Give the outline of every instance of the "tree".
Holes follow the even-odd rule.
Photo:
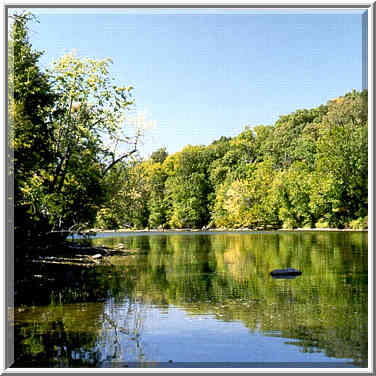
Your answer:
[[[28,36],[26,25],[33,17],[25,13],[14,16],[10,35],[9,52],[10,59],[9,86],[9,115],[14,124],[13,140],[14,156],[16,226],[26,229],[29,234],[43,233],[53,230],[66,230],[83,224],[92,225],[97,211],[104,201],[106,184],[104,180],[106,176],[115,166],[135,153],[143,130],[140,120],[125,115],[133,102],[131,94],[132,86],[117,86],[109,72],[110,59],[98,60],[87,58],[79,58],[73,53],[67,54],[55,62],[52,69],[42,74],[37,65],[41,53],[32,51]]]
[[[159,149],[152,153],[150,158],[151,158],[153,162],[158,163],[156,162],[163,163],[166,158],[167,158],[168,154],[166,147],[163,147]]]
[[[133,102],[130,96],[132,87],[119,87],[114,84],[108,70],[109,58],[99,61],[89,58],[81,59],[71,52],[54,63],[53,69],[49,71],[52,83],[52,88],[56,96],[53,106],[50,108],[49,117],[53,125],[53,134],[51,148],[52,160],[42,179],[34,179],[31,185],[25,189],[26,197],[33,203],[38,216],[47,218],[52,230],[65,230],[82,225],[92,225],[97,211],[104,201],[104,177],[116,165],[136,152],[138,143],[143,129],[136,124],[133,135],[125,133],[123,126],[125,121],[125,112]],[[35,201],[35,192],[39,192],[39,199]],[[123,150],[121,154],[117,153],[120,145]]]
[[[368,192],[368,115],[367,102],[368,98],[367,91],[359,92],[354,91],[329,102],[327,114],[324,118],[319,129],[320,138],[317,143],[318,150],[315,167],[318,174],[324,176],[331,177],[332,182],[330,193],[330,208],[326,214],[331,226],[343,226],[353,219],[367,216]]]
[[[311,209],[312,179],[311,172],[305,163],[301,162],[294,162],[290,168],[280,171],[273,181],[273,188],[279,210],[279,219],[282,221],[285,228],[294,228],[307,226],[313,228],[316,221],[314,214]]]
[[[275,227],[280,224],[278,217],[278,208],[272,189],[275,172],[273,168],[273,160],[269,158],[262,162],[248,165],[248,177],[232,180],[230,176],[217,191],[216,202],[212,216],[217,226],[243,227],[258,228]]]
[[[109,208],[116,208],[118,202],[123,204],[122,212],[127,214],[129,224],[134,227],[145,226],[155,228],[167,226],[181,228],[211,226],[232,228],[237,227],[265,228],[326,227],[364,227],[367,222],[367,92],[354,92],[329,102],[324,106],[308,110],[300,110],[280,118],[274,126],[247,127],[238,136],[231,138],[222,137],[207,146],[187,146],[179,152],[170,155],[162,148],[153,153],[149,160],[136,162],[123,182],[121,191],[124,196],[115,195]],[[113,209],[107,216],[112,217],[117,209]]]
[[[293,162],[305,160],[311,158],[312,163],[312,158],[310,153],[315,153],[315,150],[309,142],[315,134],[305,129],[308,127],[315,129],[315,125],[317,126],[322,120],[327,111],[327,106],[320,106],[320,107],[308,110],[307,109],[299,110],[288,115],[281,116],[274,126],[274,131],[266,141],[266,148],[276,161],[276,165],[280,168],[287,168],[292,165]]]
[[[206,152],[206,147],[202,146],[192,146],[188,145],[182,151],[169,156],[165,161],[163,165],[168,176],[165,184],[166,190],[165,198],[167,213],[167,219],[170,226],[179,228],[188,227],[198,228],[207,224],[209,219],[208,200],[208,196],[211,190],[207,174],[210,160]]]
[[[116,229],[129,227],[132,228],[143,228],[147,227],[149,214],[147,202],[150,192],[150,187],[148,181],[148,174],[146,166],[147,162],[143,162],[136,157],[125,162],[119,163],[112,168],[106,176],[104,180],[107,194],[106,198],[97,215],[96,221],[96,225],[102,228]]]
[[[157,162],[158,163],[152,163],[149,168],[149,176],[150,194],[148,200],[149,217],[148,222],[149,227],[152,228],[164,227],[166,223],[167,209],[166,201],[165,196],[165,184],[167,177],[167,175],[161,163]]]
[[[38,202],[41,198],[42,190],[38,189],[30,195],[30,187],[36,184],[35,181],[44,184],[45,180],[45,174],[53,160],[54,156],[52,151],[53,135],[53,126],[49,115],[49,111],[56,98],[50,84],[48,75],[41,72],[37,65],[42,52],[34,51],[29,41],[27,24],[35,18],[29,13],[22,12],[11,16],[11,25],[8,44],[8,117],[9,121],[8,128],[11,139],[10,147],[13,152],[14,200],[14,210],[15,230],[23,232],[24,234],[37,233],[48,227],[48,221],[39,211]]]
[[[54,91],[57,97],[51,115],[54,125],[54,141],[53,145],[54,161],[51,170],[46,211],[56,230],[65,229],[87,222],[92,223],[95,217],[95,213],[103,201],[104,194],[101,184],[105,174],[118,163],[136,152],[139,139],[142,133],[141,129],[136,128],[133,136],[125,134],[123,127],[125,120],[125,112],[133,102],[130,94],[132,86],[119,87],[114,84],[114,80],[109,74],[109,67],[110,59],[98,60],[87,58],[78,58],[74,52],[65,55],[54,63],[53,69],[49,71]],[[120,145],[128,144],[128,149],[119,155],[117,150]]]

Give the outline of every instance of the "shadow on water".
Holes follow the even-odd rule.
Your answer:
[[[255,332],[270,338],[284,338],[283,346],[295,347],[300,354],[322,354],[329,359],[348,359],[357,367],[366,367],[368,351],[367,270],[367,233],[272,233],[268,234],[164,235],[149,235],[99,238],[92,241],[94,245],[114,246],[120,242],[130,249],[142,249],[142,256],[113,256],[110,265],[99,265],[94,268],[66,265],[31,263],[17,270],[14,322],[16,367],[93,367],[114,366],[120,361],[123,367],[130,362],[154,362],[158,357],[150,349],[146,327],[154,310],[164,313],[172,307],[181,309],[194,320],[202,316],[209,317],[213,323],[226,323],[239,322],[248,330],[250,338]],[[293,267],[304,273],[292,279],[270,277],[270,270]],[[228,353],[229,362],[234,354]]]

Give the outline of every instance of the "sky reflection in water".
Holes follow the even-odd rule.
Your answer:
[[[333,364],[344,361],[354,366],[366,367],[368,350],[367,303],[367,233],[260,233],[256,234],[161,234],[96,238],[92,243],[113,246],[122,242],[128,249],[139,249],[143,251],[141,256],[114,256],[111,260],[114,266],[102,266],[89,270],[58,266],[38,271],[47,277],[49,273],[55,276],[55,283],[35,289],[33,303],[26,289],[24,297],[19,297],[19,303],[25,305],[15,315],[16,347],[16,364],[33,367],[45,364],[50,367],[123,367],[129,362],[169,362],[306,362],[328,362]],[[294,267],[304,273],[293,279],[274,279],[269,274],[272,269]],[[72,282],[65,277],[69,271]]]

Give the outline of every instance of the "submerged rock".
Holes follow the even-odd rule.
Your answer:
[[[294,268],[289,268],[285,269],[276,269],[271,272],[271,276],[297,276],[302,274],[302,272]]]

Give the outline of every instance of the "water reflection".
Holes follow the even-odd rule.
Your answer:
[[[16,299],[18,306],[15,313],[16,349],[17,365],[33,366],[80,367],[122,366],[134,361],[142,363],[168,361],[173,355],[183,361],[270,361],[270,350],[276,362],[282,356],[293,361],[352,360],[354,365],[366,367],[368,350],[367,299],[367,233],[269,233],[267,234],[152,235],[97,238],[92,243],[113,246],[121,242],[129,249],[139,248],[143,251],[141,256],[114,256],[111,260],[112,266],[99,266],[94,269],[83,269],[76,266],[34,266],[29,275],[43,275],[43,280],[54,278],[52,282],[42,284],[33,278]],[[292,267],[302,271],[302,275],[294,279],[277,279],[270,276],[270,270]],[[231,347],[226,341],[231,333]]]

